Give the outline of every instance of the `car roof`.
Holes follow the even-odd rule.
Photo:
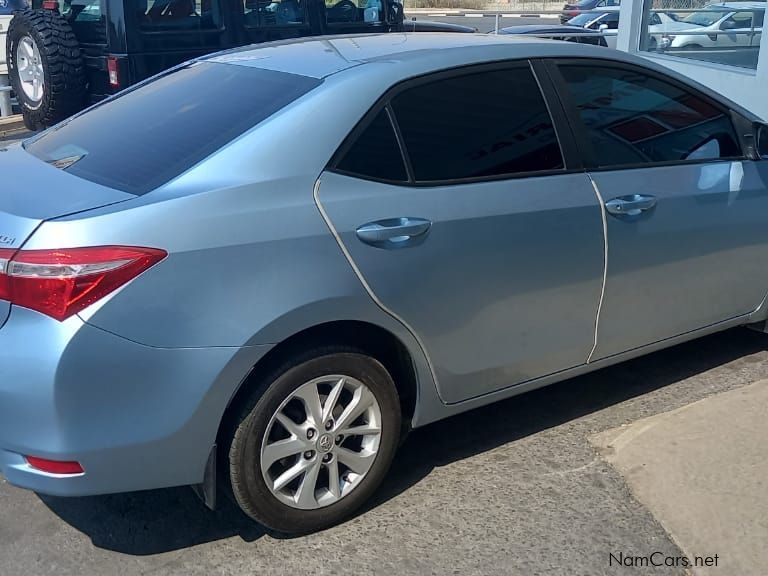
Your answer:
[[[568,43],[526,35],[504,34],[498,35],[418,32],[414,33],[388,33],[318,37],[288,40],[233,49],[199,58],[208,61],[260,68],[318,78],[324,78],[348,69],[374,63],[396,63],[412,69],[421,68],[426,71],[484,62],[519,58],[580,56],[585,57],[605,57],[604,48],[577,43]],[[611,54],[611,58],[639,62],[636,57],[617,52]]]

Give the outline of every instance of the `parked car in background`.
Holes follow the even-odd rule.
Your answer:
[[[600,10],[607,7],[617,6],[620,5],[620,0],[579,0],[579,1],[565,4],[560,19],[561,24],[564,24],[574,17],[585,11]]]
[[[734,48],[757,47],[760,43],[766,8],[766,2],[727,2],[707,5],[704,10],[684,15],[679,21],[650,31],[655,32],[654,36],[663,33],[658,41],[659,50],[670,50],[681,49],[694,50],[714,48]]]
[[[603,46],[607,46],[606,40],[599,31],[567,25],[519,25],[499,29],[497,34],[510,35],[515,35],[519,34],[524,35],[540,36],[552,39]],[[495,34],[495,30],[488,33]]]
[[[603,33],[608,47],[616,48],[617,34],[620,17],[620,6],[607,7],[601,12],[592,12],[579,14],[567,22],[567,25],[577,26]],[[674,29],[677,19],[676,15],[669,13],[654,12],[650,14],[649,29],[651,33],[649,48],[655,51],[656,43],[656,37],[661,35],[665,31]]]
[[[757,117],[681,75],[633,55],[582,44],[486,34],[376,34],[292,40],[201,57],[150,80],[0,153],[3,189],[0,195],[0,472],[10,483],[42,493],[74,497],[193,484],[211,507],[219,486],[254,520],[281,532],[305,533],[345,520],[375,493],[408,429],[707,334],[748,324],[764,331],[768,317],[768,128]]]
[[[309,36],[402,30],[403,14],[401,4],[393,0],[181,0],[33,0],[33,10],[18,11],[8,30],[10,80],[18,97],[27,128],[34,129],[49,126],[71,115],[86,106],[189,59],[223,49],[269,41]]]

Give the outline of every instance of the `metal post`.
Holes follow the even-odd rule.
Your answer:
[[[0,74],[0,117],[3,117],[12,115],[12,109],[10,95],[10,89],[9,76],[6,74]]]
[[[495,15],[495,31],[494,33],[498,35],[499,29],[499,22],[500,14],[497,12]]]

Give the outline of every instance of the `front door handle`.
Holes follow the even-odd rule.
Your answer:
[[[364,243],[381,248],[401,248],[417,245],[425,240],[433,222],[421,218],[401,217],[397,218],[379,220],[362,225],[356,229],[357,237]]]
[[[605,207],[608,213],[620,216],[638,216],[643,212],[652,209],[656,204],[657,200],[655,196],[636,194],[618,197],[605,203]]]

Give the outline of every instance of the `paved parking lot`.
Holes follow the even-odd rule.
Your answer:
[[[588,440],[592,434],[760,380],[768,368],[768,336],[741,329],[719,334],[453,418],[415,432],[402,448],[391,474],[374,502],[356,518],[333,529],[305,537],[285,539],[264,532],[229,506],[214,514],[207,512],[187,488],[123,495],[76,499],[42,497],[13,488],[0,479],[0,575],[78,575],[347,574],[416,574],[551,575],[648,574],[649,568],[608,567],[609,552],[642,555],[658,551],[672,555],[681,554],[652,516],[632,497],[619,474],[597,457]],[[682,568],[655,568],[653,574],[685,574]],[[699,551],[727,555],[727,550]]]

